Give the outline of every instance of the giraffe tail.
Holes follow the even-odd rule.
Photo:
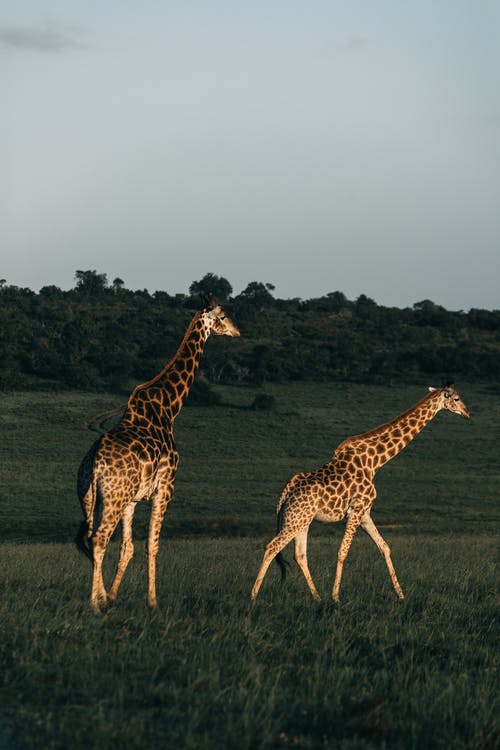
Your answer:
[[[281,533],[283,526],[283,516],[284,502],[288,487],[281,494],[278,506],[277,517],[277,534]],[[285,558],[281,551],[275,556],[275,560],[280,567],[281,577],[281,581],[283,584],[286,578],[287,567],[289,567],[289,563]]]
[[[278,564],[280,568],[281,574],[281,579],[282,583],[286,580],[286,571],[290,564],[283,556],[282,552],[278,552],[275,559]]]
[[[97,478],[93,468],[93,462],[95,451],[95,445],[82,461],[78,475],[78,492],[82,509],[84,515],[84,519],[81,523],[75,538],[75,543],[78,550],[92,560],[92,540],[94,521],[94,517],[98,493],[97,482]]]
[[[90,540],[88,534],[88,525],[87,521],[82,521],[75,537],[75,543],[78,550],[91,560],[92,560],[92,556],[90,544]]]

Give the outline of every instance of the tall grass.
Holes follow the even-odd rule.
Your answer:
[[[280,748],[488,750],[499,745],[495,615],[499,612],[494,563],[498,508],[500,398],[491,386],[456,384],[473,417],[470,424],[449,413],[440,414],[415,441],[379,473],[373,517],[391,546],[395,568],[407,599],[397,601],[383,559],[362,531],[355,539],[344,570],[340,606],[333,606],[330,596],[343,524],[313,526],[309,548],[310,569],[324,601],[317,606],[298,570],[282,588],[277,571],[269,571],[254,607],[248,597],[267,542],[275,530],[275,506],[280,488],[296,471],[312,469],[327,460],[340,440],[393,418],[423,397],[424,387],[381,387],[322,383],[265,387],[277,402],[269,413],[251,410],[256,389],[221,387],[222,407],[186,407],[176,422],[176,441],[182,457],[174,498],[167,514],[158,563],[159,611],[146,609],[146,576],[143,541],[150,506],[141,502],[135,517],[136,557],[127,572],[116,606],[97,617],[89,611],[90,565],[70,544],[81,518],[74,486],[77,465],[95,436],[83,428],[83,420],[124,400],[120,394],[20,393],[0,395],[0,729],[12,730],[14,750],[25,748],[200,748]],[[109,582],[119,543],[113,542],[104,565]]]
[[[294,575],[281,587],[277,571],[270,571],[255,606],[249,604],[249,591],[260,562],[262,546],[254,540],[173,540],[162,546],[159,559],[160,610],[152,612],[145,607],[145,562],[141,554],[132,563],[116,606],[97,617],[88,608],[90,567],[69,545],[3,545],[0,614],[3,634],[2,711],[22,748],[143,748],[147,747],[230,748],[411,748],[494,748],[498,735],[496,691],[494,540],[489,537],[415,537],[387,531],[407,600],[397,601],[382,559],[368,538],[356,539],[347,562],[340,606],[330,602],[336,549],[325,537],[311,543],[311,569],[325,600],[318,605],[312,600],[301,575]]]

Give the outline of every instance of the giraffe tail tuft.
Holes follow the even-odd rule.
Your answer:
[[[288,485],[281,494],[277,512],[277,534],[281,533],[283,526],[283,519],[284,501],[286,497],[288,489]],[[284,583],[286,576],[287,567],[289,567],[289,564],[280,550],[275,557],[275,562],[279,565],[281,574],[281,582]]]
[[[90,540],[89,527],[87,521],[83,521],[80,525],[79,529],[74,540],[78,550],[81,552],[91,560],[92,560],[92,553],[90,544]]]
[[[77,482],[77,490],[84,517],[84,519],[81,523],[75,538],[75,543],[78,549],[90,559],[93,560],[92,549],[92,538],[94,526],[94,516],[98,499],[98,485],[96,473],[94,469],[94,458],[98,445],[98,441],[85,456],[79,468]]]
[[[287,569],[290,565],[288,561],[286,560],[281,552],[276,555],[275,559],[280,568],[281,574],[281,581],[283,584],[286,578],[286,573]]]

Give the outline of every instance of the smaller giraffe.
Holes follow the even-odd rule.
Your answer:
[[[470,414],[452,384],[442,388],[429,388],[430,392],[414,406],[392,421],[384,424],[371,431],[345,439],[337,448],[332,459],[319,469],[295,475],[283,489],[278,504],[278,533],[266,546],[262,563],[251,593],[251,599],[255,600],[270,563],[276,558],[284,579],[286,567],[281,551],[293,538],[295,542],[294,558],[305,577],[312,595],[316,600],[320,598],[310,573],[307,560],[307,539],[309,527],[314,519],[325,522],[337,522],[347,516],[346,528],[338,554],[337,566],[332,595],[334,601],[338,602],[343,566],[353,539],[360,525],[371,537],[384,557],[396,594],[401,599],[405,599],[393,566],[389,546],[378,531],[370,515],[375,496],[374,477],[380,467],[399,453],[434,417],[441,409],[447,409],[469,420]]]

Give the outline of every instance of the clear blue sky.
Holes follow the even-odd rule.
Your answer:
[[[2,110],[0,121],[0,276],[9,283],[38,289],[48,283],[71,289],[75,271],[93,269],[123,279],[127,288],[186,292],[191,282],[210,272],[227,277],[237,294],[251,281],[273,282],[277,296],[311,298],[339,289],[352,299],[364,293],[382,304],[403,307],[428,298],[450,309],[500,308],[500,3],[495,0],[336,0],[168,1],[90,0],[8,0],[0,7],[0,79]]]

